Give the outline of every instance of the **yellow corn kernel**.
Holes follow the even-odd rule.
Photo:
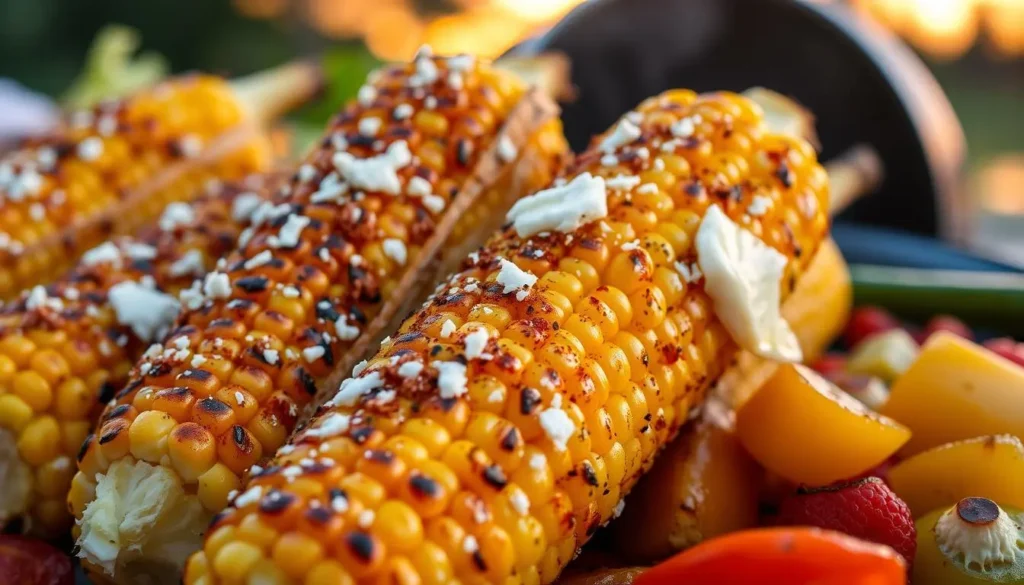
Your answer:
[[[154,410],[141,412],[132,423],[129,429],[130,449],[132,456],[138,459],[158,464],[167,453],[169,435],[177,423],[169,414]]]
[[[262,557],[260,549],[251,544],[244,542],[236,541],[225,544],[217,553],[213,561],[213,567],[217,573],[229,583],[242,582],[253,567]]]
[[[197,494],[200,501],[207,509],[217,509],[224,506],[228,500],[228,494],[239,489],[241,480],[229,468],[220,463],[216,463],[198,478]]]
[[[33,409],[22,399],[12,394],[0,394],[0,427],[10,429],[18,433],[32,420],[33,414]]]
[[[193,481],[197,479],[211,467],[216,462],[217,454],[215,439],[212,433],[202,426],[196,423],[189,422],[178,425],[169,435],[167,446],[168,453],[171,462],[177,472],[186,480]]]
[[[28,423],[20,434],[17,443],[19,453],[26,463],[34,467],[40,466],[44,463],[57,457],[59,453],[60,437],[59,425],[53,417],[44,415],[37,418]]]
[[[13,377],[10,383],[10,393],[20,398],[36,412],[43,412],[49,408],[53,398],[53,393],[50,383],[36,371],[29,370],[19,372]]]

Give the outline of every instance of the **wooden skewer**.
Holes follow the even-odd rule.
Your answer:
[[[833,218],[862,196],[872,192],[880,185],[884,174],[883,163],[874,148],[865,144],[857,144],[825,165],[830,179],[830,200],[829,213]]]
[[[268,122],[309,100],[324,88],[325,80],[322,68],[312,61],[295,61],[274,68],[236,79],[230,82],[235,95],[244,105],[252,122],[259,124]]]

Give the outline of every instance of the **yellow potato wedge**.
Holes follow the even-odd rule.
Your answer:
[[[778,367],[775,373],[736,413],[736,429],[739,440],[755,459],[766,468],[795,483],[819,486],[862,473],[880,463],[897,451],[910,437],[910,431],[902,425],[876,413],[823,378],[811,369],[798,365],[786,364]]]
[[[947,507],[966,497],[985,497],[1007,505],[1024,508],[1024,445],[1019,438],[1008,435],[993,435],[950,443],[924,451],[892,467],[889,472],[889,483],[895,493],[909,505],[915,517],[919,517],[941,507]]]
[[[888,402],[881,413],[911,428],[913,436],[900,453],[908,456],[948,442],[995,434],[1009,434],[1024,439],[1024,369],[980,346],[950,333],[940,332],[931,336],[910,368],[893,384]]]

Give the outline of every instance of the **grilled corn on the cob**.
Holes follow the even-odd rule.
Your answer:
[[[234,184],[215,183],[190,204],[176,203],[169,206],[158,222],[135,237],[121,236],[86,253],[74,270],[50,287],[39,286],[0,309],[0,471],[0,527],[20,519],[25,530],[47,536],[56,536],[70,527],[72,518],[65,503],[75,469],[74,459],[103,406],[126,380],[131,366],[171,323],[178,312],[177,294],[212,268],[217,259],[230,250],[253,209],[270,194],[265,177],[255,176]]]
[[[359,91],[359,99],[336,116],[321,145],[307,157],[276,199],[256,211],[256,225],[241,236],[238,247],[219,269],[182,295],[185,311],[163,345],[148,351],[82,448],[69,505],[78,519],[78,546],[87,565],[127,584],[144,578],[174,582],[188,554],[198,548],[211,515],[223,508],[249,468],[283,444],[305,407],[343,364],[350,368],[356,355],[412,294],[413,281],[424,280],[440,244],[477,247],[475,225],[499,223],[507,202],[547,182],[561,164],[566,147],[553,104],[512,77],[466,56],[439,58],[423,52],[412,63],[384,69]]]
[[[0,158],[0,299],[6,299],[33,285],[50,282],[70,268],[81,254],[117,233],[130,233],[155,218],[166,204],[191,197],[209,177],[231,179],[265,169],[270,161],[270,145],[258,126],[311,95],[317,83],[316,68],[300,63],[232,84],[215,76],[197,75],[169,80],[134,96],[70,114],[62,127],[51,135],[30,141],[22,148]]]
[[[750,346],[746,330],[725,311],[733,301],[709,280],[722,278],[723,261],[715,256],[715,236],[742,261],[755,252],[759,260],[784,263],[759,293],[770,299],[789,292],[827,233],[827,176],[805,140],[767,132],[757,104],[737,95],[673,91],[642,103],[577,159],[565,182],[521,201],[510,210],[508,227],[476,254],[383,344],[375,357],[357,367],[324,409],[252,479],[211,526],[203,550],[189,559],[185,582],[190,585],[241,583],[365,583],[480,584],[551,583],[596,529],[620,511],[624,495],[701,402],[710,385],[737,352],[735,338]],[[765,353],[786,349],[783,337],[756,350]],[[756,263],[742,268],[754,274],[765,267]],[[736,233],[734,221],[750,231]]]

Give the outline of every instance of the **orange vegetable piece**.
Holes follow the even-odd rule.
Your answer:
[[[833,385],[811,369],[798,365],[786,364],[780,366],[772,376],[736,413],[736,431],[741,443],[764,467],[793,482],[819,486],[855,476],[881,463],[899,449],[910,437],[910,431],[902,425],[871,410],[862,403]]]
[[[633,581],[633,585],[774,585],[784,583],[788,585],[906,585],[906,566],[901,556],[888,547],[865,542],[836,532],[806,527],[792,528],[771,528],[743,531],[710,540],[678,555],[642,574]]]

